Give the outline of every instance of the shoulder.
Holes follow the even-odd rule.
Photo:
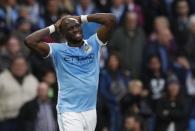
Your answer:
[[[27,78],[38,82],[35,76],[30,73],[25,77]]]
[[[103,43],[98,37],[97,33],[94,34],[87,39],[86,38],[87,43],[92,44],[99,45],[102,46],[107,44],[105,43]]]
[[[31,84],[38,85],[38,81],[36,77],[30,73],[28,74],[27,74],[25,78],[26,80],[27,81],[31,83]]]
[[[5,70],[0,74],[0,78],[1,80],[6,79],[11,77],[11,72],[9,70]]]
[[[65,47],[64,45],[66,44],[64,43],[48,43],[49,46],[56,49],[62,49],[60,48]]]
[[[65,47],[66,49],[65,43],[47,43],[49,46],[50,51],[49,52],[48,56],[47,56],[43,58],[48,58],[48,57],[56,54],[56,52],[64,50]]]

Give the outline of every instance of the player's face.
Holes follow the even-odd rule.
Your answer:
[[[73,44],[76,43],[81,42],[83,39],[83,35],[81,27],[81,24],[78,22],[74,20],[68,20],[68,21],[65,26],[65,35],[66,39],[70,42],[73,42]]]

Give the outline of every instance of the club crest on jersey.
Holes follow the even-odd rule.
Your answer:
[[[84,50],[88,55],[92,50],[92,46],[88,44],[85,44],[84,46]]]

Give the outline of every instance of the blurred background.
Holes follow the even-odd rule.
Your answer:
[[[86,15],[99,12],[109,12],[115,14],[117,21],[117,25],[107,46],[101,49],[101,69],[98,94],[97,110],[98,118],[97,127],[96,131],[195,131],[195,14],[195,0],[92,0],[0,0],[0,131],[57,131],[58,129],[56,118],[57,85],[55,73],[50,59],[44,59],[28,50],[23,43],[24,38],[32,32],[50,25],[56,22],[61,16],[69,14],[74,15]],[[85,39],[94,34],[100,25],[94,23],[82,24]],[[43,40],[49,43],[66,41],[60,34],[56,33],[44,38]]]

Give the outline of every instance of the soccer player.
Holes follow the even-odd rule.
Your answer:
[[[36,52],[44,57],[51,57],[54,65],[57,76],[59,90],[58,95],[57,111],[58,113],[58,123],[61,131],[94,131],[96,124],[96,106],[97,92],[99,77],[99,70],[100,52],[101,46],[105,45],[108,40],[112,30],[115,24],[115,17],[108,13],[96,13],[98,14],[75,16],[67,16],[63,17],[54,24],[48,27],[37,31],[33,33],[25,38],[25,43],[31,50]],[[83,36],[81,27],[81,23],[94,22],[98,23],[102,25],[98,30],[96,34],[92,35],[89,39],[83,40]],[[42,41],[44,37],[51,34],[56,31],[60,32],[68,41],[65,43],[46,43]]]

